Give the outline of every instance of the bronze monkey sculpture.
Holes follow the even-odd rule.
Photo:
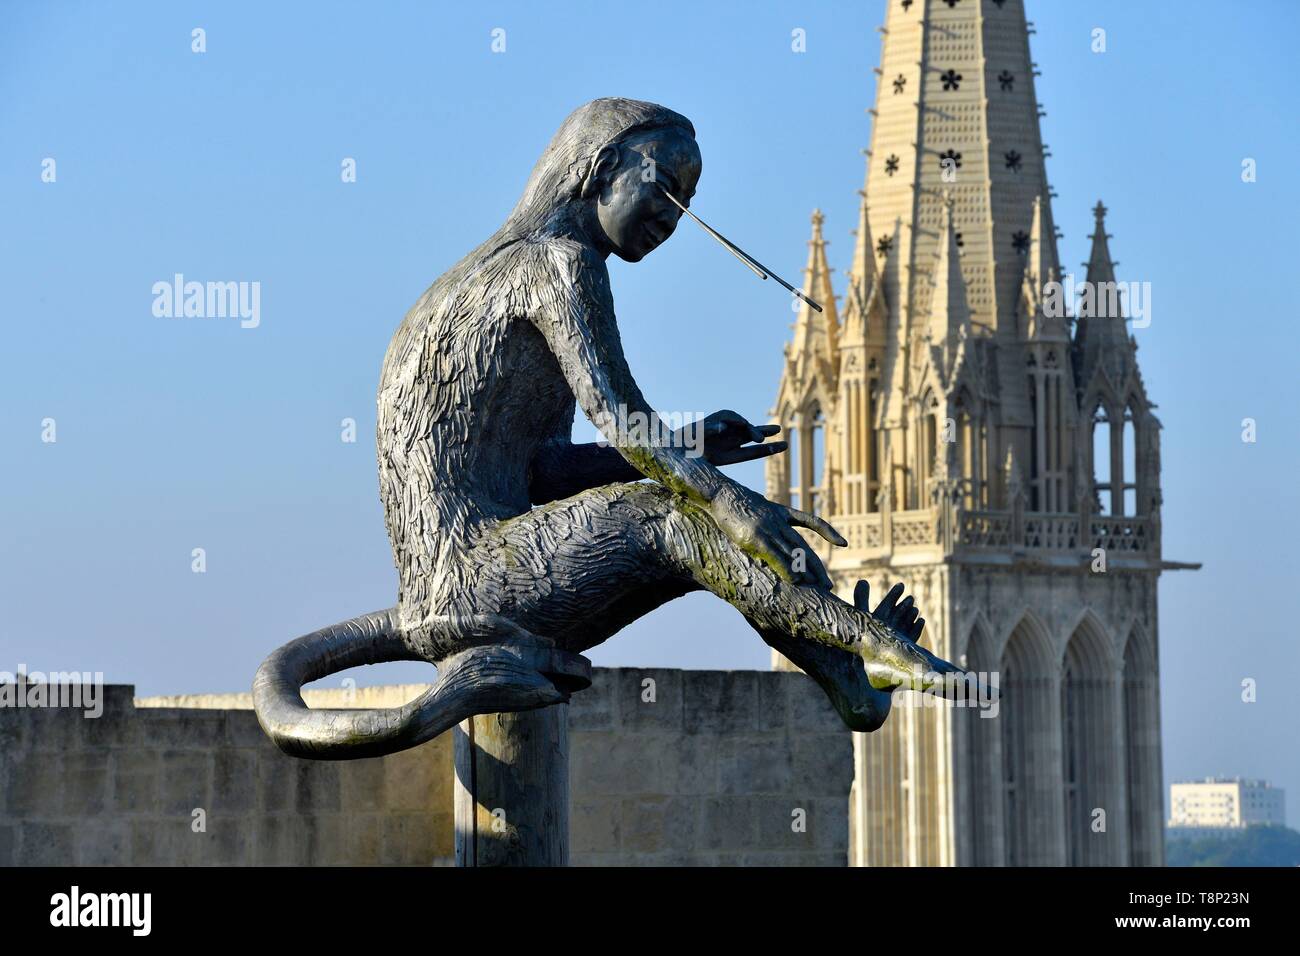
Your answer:
[[[262,727],[286,753],[322,759],[373,756],[417,745],[473,714],[532,709],[563,701],[590,682],[589,663],[579,655],[665,602],[703,588],[736,606],[762,638],[817,680],[851,730],[874,731],[888,715],[893,688],[939,688],[956,669],[916,644],[923,622],[898,584],[872,614],[864,581],[850,604],[835,596],[822,564],[794,528],[803,526],[839,546],[846,543],[823,519],[777,504],[727,478],[715,466],[784,451],[773,426],[755,427],[731,411],[706,419],[704,455],[692,456],[678,442],[629,440],[628,417],[656,418],[633,379],[621,346],[606,267],[608,254],[636,263],[671,235],[701,176],[701,159],[693,126],[684,116],[656,104],[608,97],[583,105],[567,118],[535,166],[520,201],[500,229],[435,281],[403,319],[388,348],[379,389],[377,439],[381,494],[399,576],[398,606],[322,629],[288,644],[265,661],[254,680],[254,701]],[[358,664],[411,659],[434,662],[438,681],[414,702],[391,710],[310,710],[300,697],[301,684]],[[612,446],[570,442],[576,407],[603,429]]]

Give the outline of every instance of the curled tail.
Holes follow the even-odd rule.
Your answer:
[[[471,646],[438,661],[438,679],[428,690],[401,707],[360,709],[315,709],[307,707],[300,690],[304,684],[358,665],[422,659],[402,642],[397,609],[389,608],[332,625],[293,640],[270,655],[258,669],[253,686],[253,704],[261,727],[281,750],[293,756],[318,759],[347,759],[380,756],[420,745],[475,714],[532,709],[566,701],[570,691],[590,685],[590,664],[585,659],[538,642],[512,641]]]

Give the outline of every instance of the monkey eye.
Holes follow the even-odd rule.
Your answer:
[[[680,192],[679,184],[670,175],[668,178],[670,185],[658,179],[654,180],[666,194],[673,203],[684,210],[689,206],[689,200],[683,200],[679,198]]]

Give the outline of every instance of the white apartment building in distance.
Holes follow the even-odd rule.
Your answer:
[[[1284,790],[1261,780],[1245,780],[1238,778],[1207,778],[1201,781],[1174,783],[1171,787],[1171,810],[1168,826],[1174,828],[1238,829],[1253,825],[1268,824],[1285,825]]]

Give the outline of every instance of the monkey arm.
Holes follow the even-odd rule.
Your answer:
[[[528,314],[544,337],[580,407],[637,474],[650,478],[700,504],[708,504],[724,489],[734,484],[703,457],[689,455],[671,443],[633,440],[632,435],[663,435],[662,423],[643,396],[628,367],[618,334],[605,264],[593,251],[563,240],[553,240],[536,246],[545,280],[534,286],[535,306]],[[648,427],[632,427],[633,420],[648,423]],[[591,456],[592,467],[602,460]]]
[[[531,463],[529,478],[530,500],[532,504],[543,504],[570,496],[591,488],[616,482],[636,481],[644,477],[637,469],[627,462],[615,448],[594,443],[574,444],[565,439],[555,439],[542,444]]]
[[[611,483],[635,481],[645,477],[614,448],[604,443],[573,444],[568,437],[572,430],[571,423],[539,447],[530,463],[528,476],[530,503],[537,505],[568,497],[588,489]],[[775,425],[753,426],[737,413],[723,410],[682,428],[671,437],[673,442],[705,456],[712,465],[721,466],[759,459],[785,451],[788,446],[784,441],[770,442],[763,441],[780,431]]]

